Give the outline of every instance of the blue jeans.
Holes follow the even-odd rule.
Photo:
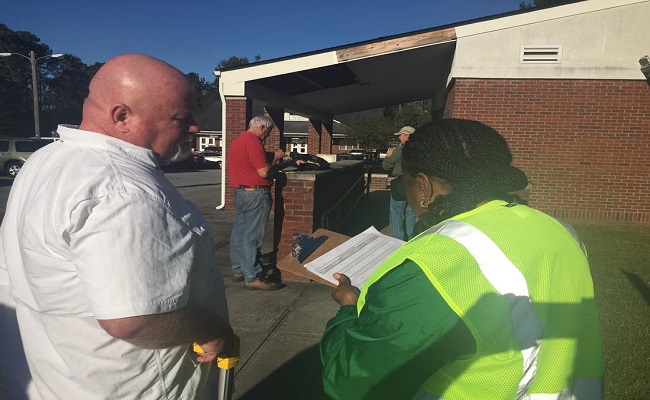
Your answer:
[[[390,202],[390,223],[392,231],[392,237],[407,241],[413,237],[415,222],[416,218],[412,210],[408,205],[407,201],[400,201],[394,200],[391,195]]]
[[[270,188],[258,188],[254,190],[234,189],[234,205],[236,209],[236,215],[230,241],[230,260],[233,274],[243,273],[246,282],[252,282],[258,274],[262,272],[262,267],[258,260],[258,254],[262,246],[266,228],[272,203]]]

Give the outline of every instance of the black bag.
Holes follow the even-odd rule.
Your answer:
[[[301,171],[306,170],[329,170],[330,166],[329,162],[322,158],[311,154],[302,154],[295,152],[291,152],[290,156],[294,161],[301,160],[305,162],[297,166],[297,170]]]
[[[403,175],[399,175],[399,176],[391,180],[390,183],[391,195],[394,200],[399,201],[405,201],[406,199],[405,185],[404,184]]]

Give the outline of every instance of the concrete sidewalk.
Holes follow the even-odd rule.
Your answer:
[[[321,367],[318,344],[327,322],[338,310],[338,306],[330,297],[331,287],[314,282],[283,281],[287,285],[279,290],[270,292],[245,290],[242,282],[237,283],[230,281],[229,246],[230,234],[234,220],[234,212],[217,210],[200,199],[191,199],[199,206],[213,229],[217,247],[217,256],[225,281],[231,324],[241,340],[240,362],[235,371],[235,392],[232,399],[268,400],[283,399],[327,399],[322,390]],[[391,233],[388,224],[388,198],[386,192],[372,192],[365,200],[357,223],[359,232],[371,225],[385,233]],[[272,251],[272,226],[268,227],[262,253]]]

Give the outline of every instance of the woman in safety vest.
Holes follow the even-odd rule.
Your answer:
[[[603,352],[591,277],[584,248],[571,228],[546,214],[526,206],[524,201],[511,193],[525,188],[528,183],[525,173],[511,165],[512,157],[504,138],[492,128],[477,121],[446,119],[422,126],[411,135],[403,150],[402,162],[409,204],[418,218],[415,237],[390,256],[370,277],[359,292],[343,274],[334,274],[339,283],[331,295],[341,308],[327,325],[320,345],[325,392],[333,399],[601,399],[603,395]]]

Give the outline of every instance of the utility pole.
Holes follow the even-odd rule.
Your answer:
[[[30,52],[30,58],[32,78],[33,100],[33,108],[35,128],[35,136],[38,140],[41,137],[40,132],[40,113],[39,109],[38,88],[37,84],[36,63],[35,53],[32,49]]]

